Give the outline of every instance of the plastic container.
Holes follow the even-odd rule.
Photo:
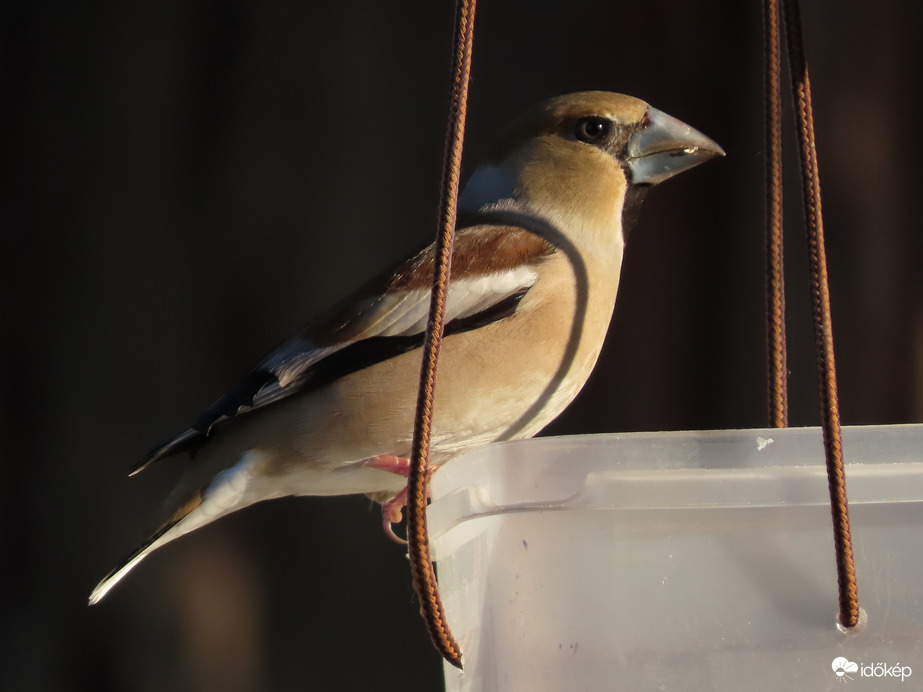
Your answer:
[[[923,689],[923,425],[844,428],[844,446],[860,600],[869,620],[848,634],[838,628],[835,560],[821,433],[818,428],[609,435],[538,439],[490,446],[454,460],[433,477],[433,500],[428,517],[441,590],[449,621],[463,648],[464,672],[447,665],[445,676],[448,691],[709,690],[834,690],[849,682],[858,690]]]

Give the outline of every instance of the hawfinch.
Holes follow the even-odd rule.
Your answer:
[[[564,95],[539,104],[515,122],[472,176],[461,194],[437,391],[430,463],[437,466],[475,445],[534,436],[577,396],[597,360],[614,309],[627,227],[649,187],[723,153],[720,147],[697,130],[635,98],[604,91]],[[176,492],[171,513],[152,537],[98,584],[89,599],[94,604],[148,554],[182,535],[253,503],[289,495],[331,495],[363,493],[383,503],[405,489],[424,333],[427,323],[434,251],[431,245],[386,272],[285,341],[184,431],[151,453],[133,472],[167,456],[188,451],[193,458]],[[386,505],[386,521],[400,518],[397,498]]]

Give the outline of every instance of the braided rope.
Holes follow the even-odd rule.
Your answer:
[[[448,284],[450,279],[452,249],[454,240],[468,89],[470,75],[476,0],[458,0],[455,30],[455,54],[449,120],[445,148],[440,215],[440,230],[437,236],[433,285],[415,418],[411,464],[408,478],[407,531],[413,586],[420,602],[421,612],[434,645],[448,662],[461,669],[461,650],[450,630],[441,600],[430,553],[426,519],[427,491],[427,466],[431,439],[434,397],[439,352],[443,336]]]
[[[788,427],[787,355],[785,313],[783,214],[781,88],[780,32],[778,0],[764,0],[764,86],[766,170],[765,176],[766,280],[768,410],[770,426],[779,428]]]
[[[804,205],[810,260],[815,342],[822,424],[833,522],[839,592],[840,622],[846,627],[854,627],[859,621],[858,593],[849,521],[840,424],[823,227],[820,186],[814,130],[810,80],[804,52],[799,0],[783,0],[783,13],[786,26],[788,57],[798,121]]]

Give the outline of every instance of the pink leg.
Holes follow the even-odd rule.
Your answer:
[[[383,517],[383,527],[386,535],[394,541],[404,545],[407,541],[401,538],[394,532],[393,525],[400,523],[403,519],[403,510],[407,502],[407,491],[405,487],[393,497],[382,505]],[[396,474],[405,477],[409,477],[410,459],[387,455],[379,455],[363,461],[362,465]],[[427,469],[427,480],[438,467],[430,465]]]
[[[384,471],[405,477],[409,477],[410,459],[387,455],[381,455],[372,457],[361,462],[361,465]]]

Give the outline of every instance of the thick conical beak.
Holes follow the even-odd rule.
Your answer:
[[[675,175],[725,153],[717,143],[685,123],[649,106],[645,124],[629,139],[627,153],[627,166],[631,175],[631,183],[637,185],[654,185]]]

